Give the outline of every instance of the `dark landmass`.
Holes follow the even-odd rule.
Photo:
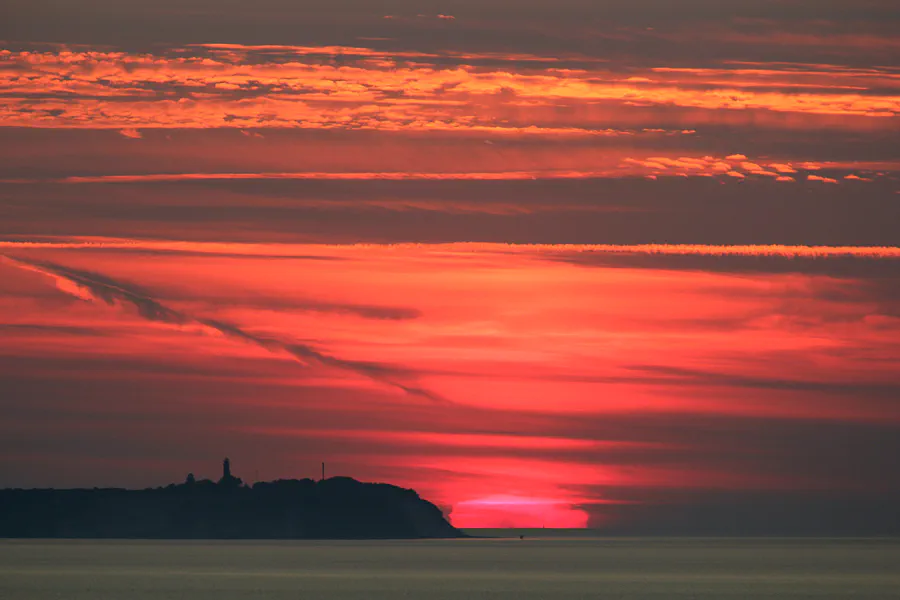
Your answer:
[[[195,481],[190,474],[184,484],[141,490],[111,489],[0,489],[0,538],[113,538],[136,539],[390,539],[467,537],[451,526],[435,505],[419,497],[415,491],[386,484],[364,483],[343,476],[315,481],[311,479],[260,482],[248,487],[231,474],[226,462],[224,475],[217,484],[208,480]]]

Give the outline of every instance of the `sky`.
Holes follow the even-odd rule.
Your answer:
[[[445,0],[255,0],[4,0],[0,10],[0,487],[148,487],[182,480],[188,472],[216,479],[225,455],[245,482],[318,476],[323,460],[330,474],[413,487],[461,527],[590,527],[621,534],[883,534],[900,532],[900,19],[893,0]]]

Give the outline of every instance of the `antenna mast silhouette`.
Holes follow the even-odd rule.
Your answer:
[[[325,479],[325,462],[322,462],[322,467],[321,480],[324,481]]]

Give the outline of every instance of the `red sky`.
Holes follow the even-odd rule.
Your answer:
[[[149,486],[180,479],[189,471],[214,478],[225,454],[245,480],[316,476],[323,459],[331,473],[412,486],[462,526],[598,527],[625,532],[805,531],[877,532],[899,527],[900,385],[900,54],[891,2],[685,2],[676,13],[662,1],[476,2],[307,3],[266,0],[249,5],[198,0],[131,3],[11,1],[0,32],[0,272],[0,486]]]

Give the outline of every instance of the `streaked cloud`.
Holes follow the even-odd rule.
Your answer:
[[[256,345],[267,350],[285,354],[304,364],[311,361],[326,366],[347,370],[371,379],[397,388],[413,396],[441,402],[446,400],[414,384],[399,381],[400,371],[375,362],[351,361],[325,354],[306,344],[280,340],[272,336],[254,334],[232,324],[218,320],[197,317],[172,309],[140,291],[131,290],[128,286],[98,274],[70,269],[53,263],[37,262],[2,256],[10,264],[51,277],[60,291],[86,301],[101,301],[111,305],[122,303],[135,307],[143,318],[178,326],[193,326],[204,332],[211,332]]]
[[[659,244],[618,245],[600,244],[498,244],[465,242],[423,245],[419,244],[285,244],[229,243],[89,237],[54,238],[48,235],[40,239],[11,239],[12,235],[0,239],[0,248],[15,249],[102,249],[126,251],[154,250],[190,255],[222,255],[228,257],[244,256],[265,258],[332,259],[355,255],[358,251],[369,249],[382,251],[428,249],[440,252],[471,254],[483,253],[507,255],[540,253],[550,257],[558,253],[565,255],[628,254],[728,257],[726,256],[824,259],[831,258],[892,259],[900,258],[900,246],[824,246]]]
[[[595,179],[645,176],[660,177],[716,177],[745,179],[748,175],[771,178],[776,181],[796,181],[795,176],[785,177],[783,173],[804,174],[806,180],[838,184],[837,179],[814,174],[824,168],[835,170],[865,169],[864,173],[873,175],[866,178],[851,172],[842,179],[868,182],[900,171],[900,163],[863,164],[848,162],[844,164],[833,162],[827,164],[805,163],[796,165],[775,163],[766,166],[746,161],[742,154],[738,158],[649,156],[643,159],[627,157],[615,168],[591,171],[565,170],[506,171],[484,172],[402,172],[394,171],[372,172],[275,172],[241,173],[216,172],[202,173],[164,173],[121,175],[73,176],[56,179],[7,179],[0,182],[12,184],[47,183],[81,184],[102,183],[142,183],[221,180],[302,180],[464,181],[505,181],[551,179]],[[872,172],[878,168],[887,170],[877,173]]]

